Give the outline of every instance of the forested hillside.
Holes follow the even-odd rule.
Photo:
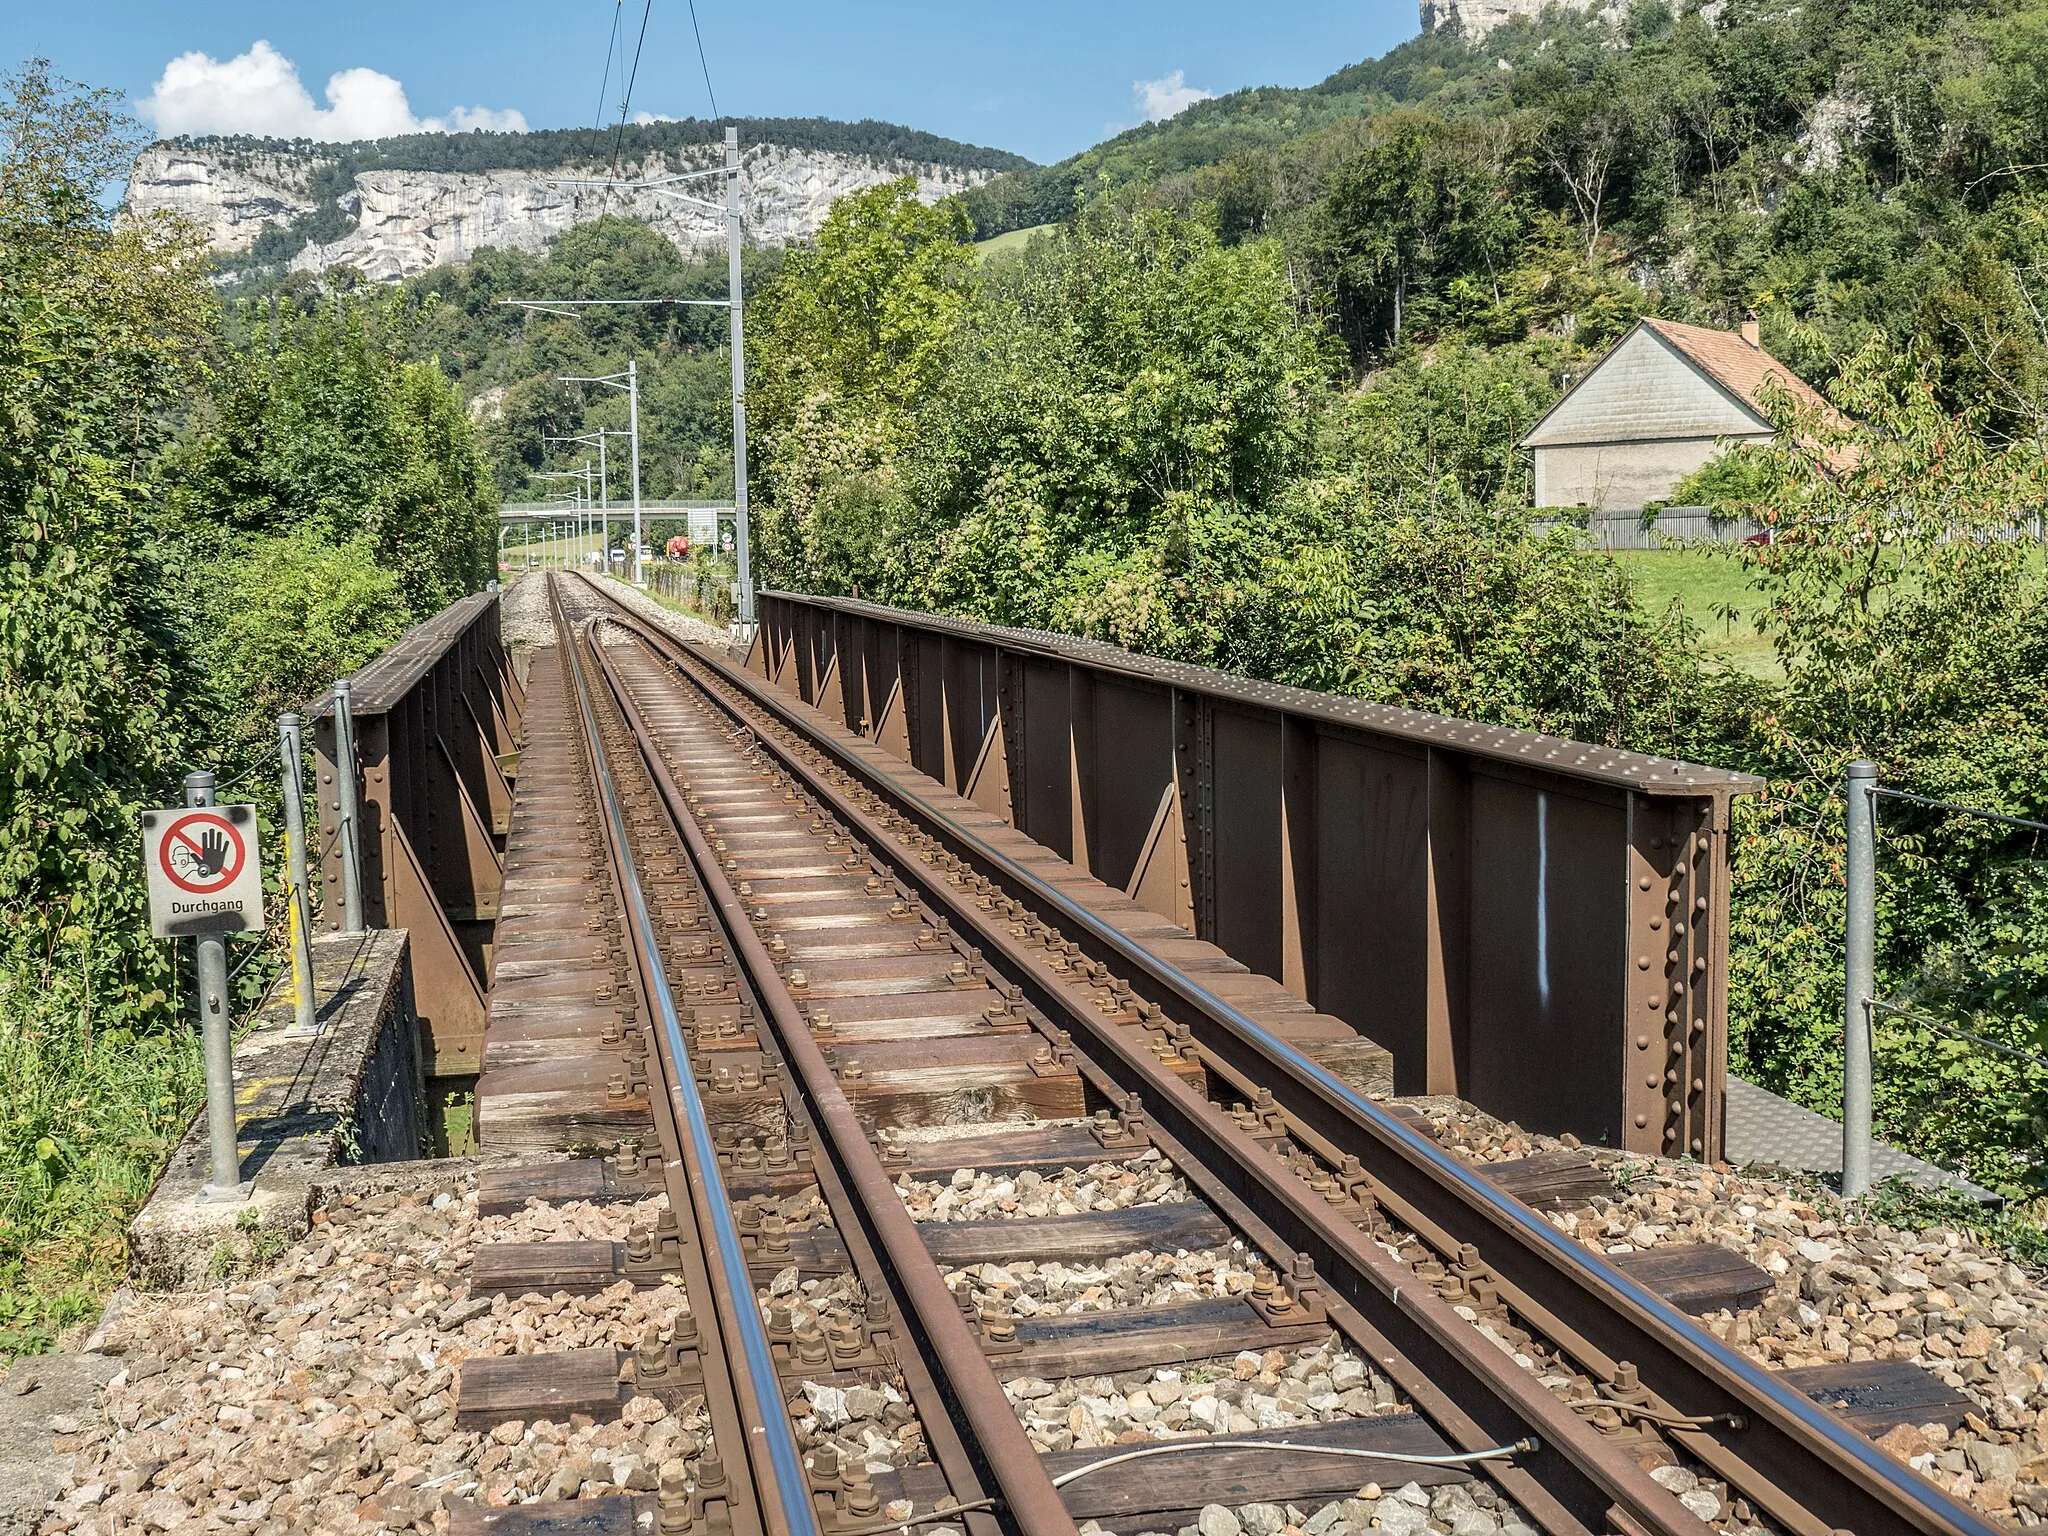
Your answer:
[[[1031,162],[1007,151],[969,145],[931,133],[870,119],[852,123],[824,118],[689,118],[604,127],[517,132],[427,133],[335,144],[245,136],[178,137],[165,142],[177,147],[210,149],[230,164],[281,155],[313,158],[331,165],[342,189],[360,172],[374,170],[473,172],[507,169],[542,169],[575,164],[600,165],[721,146],[727,126],[738,126],[744,142],[1001,171],[1029,170]]]
[[[1636,4],[1622,29],[1574,11],[1501,26],[1475,48],[1446,33],[1429,34],[1303,91],[1254,90],[1198,104],[1169,122],[1137,129],[1056,167],[1002,177],[963,198],[979,235],[1071,217],[1079,203],[1126,186],[1177,210],[1202,209],[1224,243],[1274,235],[1363,368],[1403,341],[1450,332],[1497,344],[1539,334],[1596,346],[1640,309],[1730,326],[1752,308],[1763,314],[1767,345],[1814,380],[1870,333],[1936,350],[1955,399],[1989,397],[2003,425],[2039,420],[2043,326],[2036,307],[2048,225],[2041,166],[2048,158],[2048,7],[2035,0],[1820,0],[1797,7],[1736,0],[1676,19],[1661,3]]]

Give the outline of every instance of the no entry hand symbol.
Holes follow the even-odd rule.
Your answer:
[[[159,858],[164,875],[178,888],[192,894],[209,894],[223,890],[239,875],[247,858],[243,834],[225,818],[207,811],[180,818],[170,827],[161,844]]]

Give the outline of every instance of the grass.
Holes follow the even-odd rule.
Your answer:
[[[50,1349],[65,1329],[97,1315],[102,1298],[122,1277],[126,1258],[124,1233],[203,1098],[203,1065],[196,1037],[176,1024],[157,1032],[92,1029],[74,981],[0,955],[0,1193],[0,1360]]]
[[[1756,676],[1774,678],[1782,675],[1770,644],[1758,633],[1752,620],[1761,598],[1748,584],[1747,574],[1734,556],[1708,549],[1687,548],[1650,551],[1616,551],[1613,556],[1632,577],[1640,603],[1650,612],[1662,614],[1676,601],[1700,632],[1700,648],[1706,654]]]
[[[1057,226],[1046,224],[1009,231],[975,244],[973,248],[979,261],[984,265],[993,260],[1020,256],[1033,236]]]
[[[2044,1230],[2043,1219],[2048,1213],[2042,1201],[1988,1208],[1955,1190],[1921,1190],[1896,1177],[1873,1189],[1860,1204],[1860,1213],[1866,1221],[1887,1224],[1903,1230],[1920,1231],[1939,1224],[1966,1233],[1988,1249],[2022,1265],[2038,1269],[2048,1266],[2048,1230]]]

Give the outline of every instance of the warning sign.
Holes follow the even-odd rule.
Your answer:
[[[197,809],[149,811],[143,814],[143,849],[153,935],[164,937],[229,932],[256,932],[264,928],[261,867],[255,807],[246,803]]]

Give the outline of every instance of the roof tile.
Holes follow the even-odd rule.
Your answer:
[[[1761,413],[1768,416],[1761,393],[1765,379],[1774,379],[1796,403],[1820,411],[1822,420],[1833,426],[1847,426],[1847,421],[1821,395],[1760,347],[1753,346],[1738,333],[1647,317],[1640,322],[1688,358],[1718,384]]]

